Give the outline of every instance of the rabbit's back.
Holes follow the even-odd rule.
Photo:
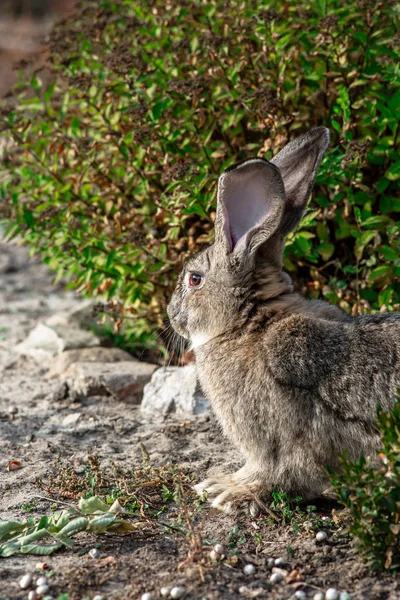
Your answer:
[[[391,313],[356,318],[345,322],[337,322],[314,318],[307,315],[293,315],[281,321],[265,333],[265,345],[268,365],[274,377],[283,385],[314,390],[326,407],[336,412],[343,418],[368,418],[375,419],[377,405],[388,410],[393,404],[400,381],[400,313]]]

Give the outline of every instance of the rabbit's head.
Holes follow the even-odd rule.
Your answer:
[[[319,127],[289,143],[280,153],[269,162],[259,158],[247,160],[229,168],[220,176],[218,184],[217,207],[214,244],[189,260],[183,269],[168,307],[168,314],[175,330],[197,347],[238,326],[243,314],[251,310],[252,298],[271,299],[291,290],[290,278],[282,271],[282,255],[285,236],[296,227],[304,212],[315,178],[318,166],[329,141],[329,133],[327,129]]]

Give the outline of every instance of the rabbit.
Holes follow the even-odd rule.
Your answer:
[[[283,268],[282,254],[285,236],[296,227],[304,213],[322,156],[329,143],[329,130],[318,127],[292,141],[270,161],[259,158],[250,159],[229,168],[219,177],[214,243],[189,260],[181,273],[167,309],[172,328],[189,341],[194,351],[199,381],[226,435],[245,458],[245,465],[233,474],[214,476],[194,487],[201,496],[205,492],[213,507],[229,511],[249,502],[261,506],[274,488],[307,500],[320,496],[330,484],[326,468],[340,469],[339,457],[345,450],[350,460],[374,454],[380,443],[376,420],[377,404],[387,411],[393,406],[400,381],[400,312],[353,317],[324,301],[306,299],[294,292],[291,280]]]

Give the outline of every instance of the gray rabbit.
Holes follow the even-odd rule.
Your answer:
[[[393,406],[400,381],[400,313],[381,314],[352,318],[336,307],[321,301],[311,301],[294,293],[290,278],[283,270],[282,254],[285,236],[296,227],[304,212],[320,161],[329,141],[329,130],[319,127],[289,143],[273,160],[251,159],[227,169],[219,178],[214,244],[187,262],[169,304],[168,313],[174,329],[190,341],[195,353],[199,379],[226,435],[240,450],[246,461],[244,467],[232,474],[211,478],[195,487],[201,495],[205,490],[213,506],[227,510],[247,501],[260,503],[275,486],[292,495],[300,495],[305,499],[316,497],[330,484],[325,467],[338,468],[338,456],[347,450],[350,460],[373,453],[380,446],[375,417],[377,404],[387,411]]]

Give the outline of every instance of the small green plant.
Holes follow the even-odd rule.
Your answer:
[[[344,456],[341,461],[342,473],[337,476],[333,476],[332,481],[339,500],[348,510],[351,521],[349,531],[356,539],[357,548],[363,557],[374,567],[395,570],[400,569],[400,402],[390,413],[379,411],[378,419],[382,440],[382,448],[376,456],[351,462]]]
[[[316,512],[316,507],[310,505],[304,506],[304,502],[301,496],[289,499],[286,493],[281,490],[275,488],[272,492],[272,500],[269,506],[272,511],[280,518],[282,526],[290,524],[292,527],[292,532],[296,533],[301,530],[301,526],[304,521],[309,521],[314,522],[317,518]]]
[[[20,505],[20,509],[26,512],[32,512],[34,511],[36,507],[36,503],[32,501],[33,502],[23,503]]]
[[[122,534],[134,531],[144,525],[145,521],[137,521],[133,523],[125,519],[121,518],[122,508],[117,499],[111,507],[95,496],[93,497],[79,500],[78,508],[70,507],[48,516],[43,516],[37,521],[31,517],[24,522],[10,521],[0,521],[0,557],[4,558],[17,554],[49,555],[61,547],[73,548],[74,542],[73,537],[80,532],[88,531],[96,533],[102,533],[106,531]]]

